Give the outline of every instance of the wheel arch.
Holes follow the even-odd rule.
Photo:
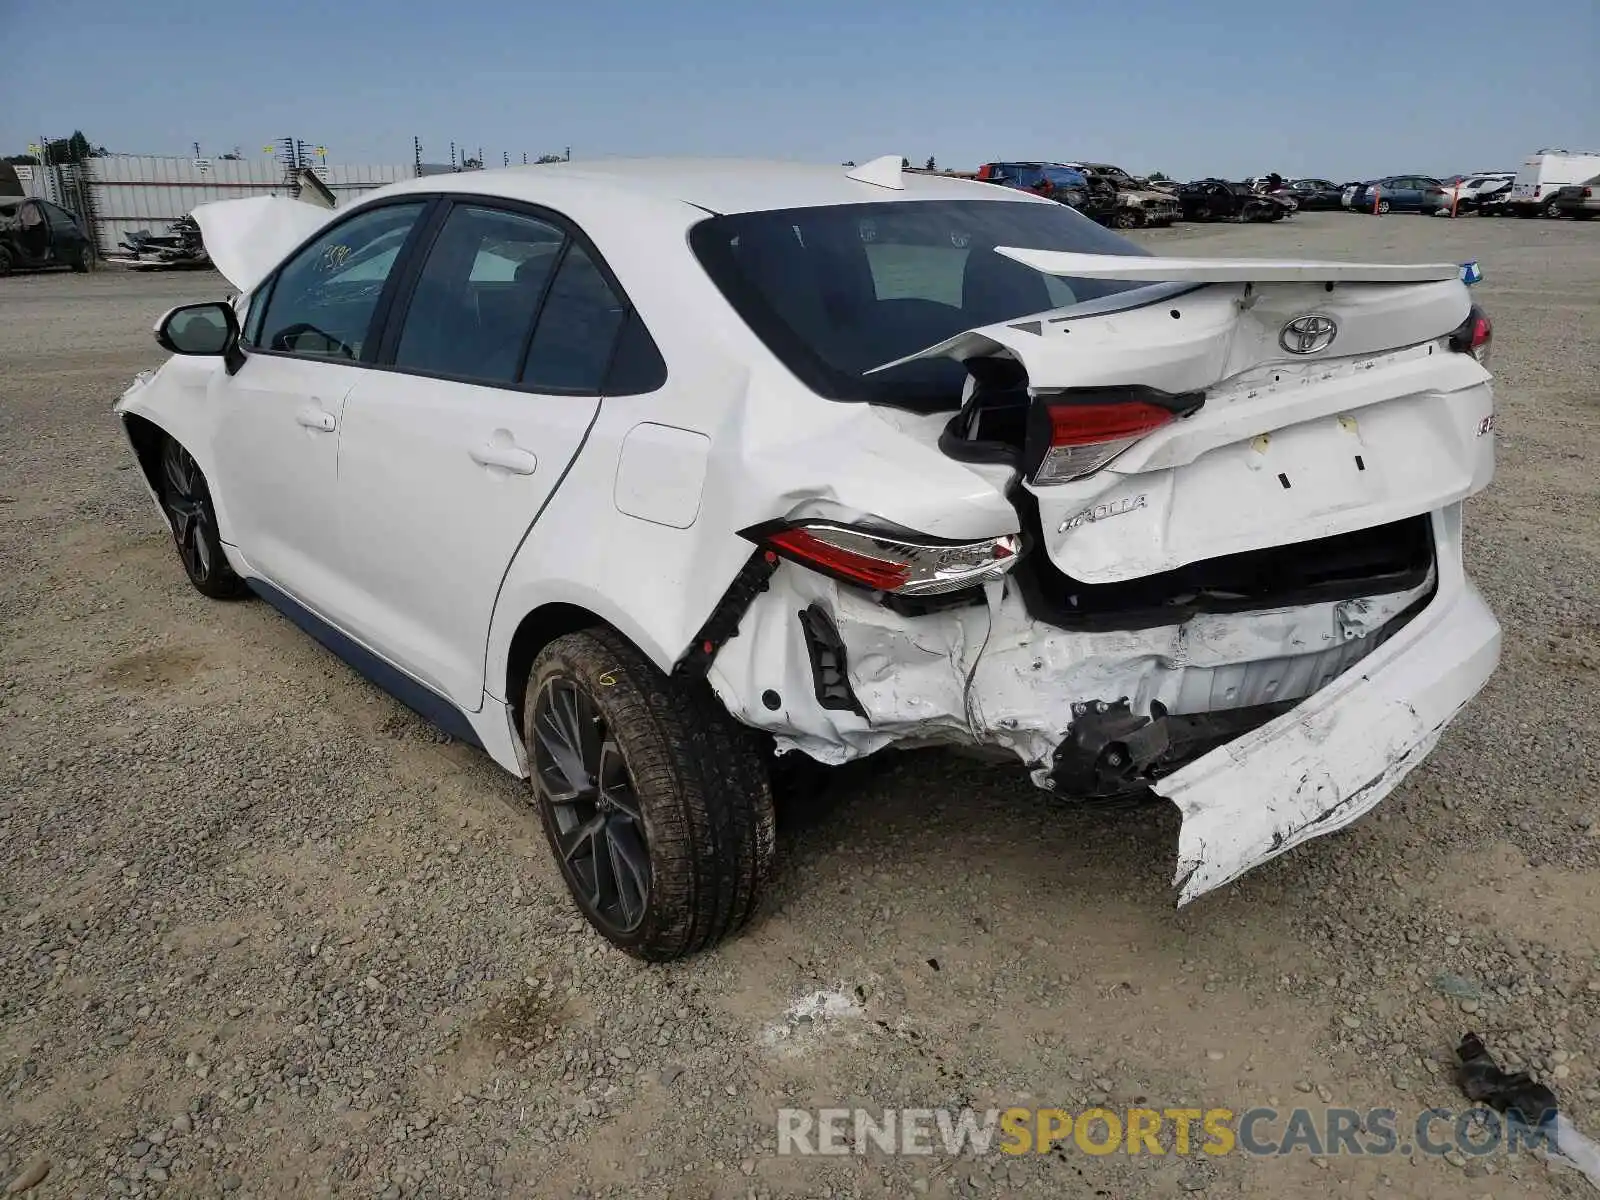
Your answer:
[[[164,440],[171,436],[164,428],[148,418],[132,412],[121,412],[120,416],[126,436],[133,451],[137,465],[155,502],[165,518],[165,510],[160,508],[163,490],[160,463],[161,446]]]
[[[635,642],[613,624],[589,609],[574,603],[555,601],[541,604],[524,615],[513,632],[505,659],[501,681],[508,710],[515,730],[522,729],[527,686],[532,664],[544,648],[561,636],[590,628],[606,628],[623,637],[638,648]]]

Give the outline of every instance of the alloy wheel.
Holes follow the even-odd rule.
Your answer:
[[[557,855],[572,892],[591,920],[617,935],[631,933],[643,922],[650,896],[651,868],[645,824],[634,785],[620,746],[598,704],[572,678],[562,675],[547,679],[536,698],[534,714],[533,774],[539,799],[547,807],[556,832]]]
[[[164,504],[171,519],[174,539],[181,559],[192,580],[201,585],[210,581],[215,570],[210,537],[214,521],[209,495],[203,476],[193,458],[176,441],[168,440],[163,452]]]

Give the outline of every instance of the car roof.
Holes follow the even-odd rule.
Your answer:
[[[902,173],[899,191],[851,179],[845,166],[746,159],[622,158],[534,165],[426,176],[381,189],[386,195],[417,191],[461,191],[538,203],[606,204],[620,201],[676,207],[688,204],[715,215],[803,207],[919,200],[980,200],[1033,203],[1046,201],[978,181],[909,172]]]

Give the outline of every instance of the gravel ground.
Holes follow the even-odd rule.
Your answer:
[[[0,279],[0,854],[0,1186],[46,1174],[29,1196],[883,1196],[1580,1196],[1588,1185],[1539,1158],[1084,1155],[798,1159],[774,1154],[779,1105],[1252,1105],[1463,1106],[1448,1078],[1449,1049],[1467,1027],[1553,1082],[1577,1127],[1600,1135],[1600,813],[1596,812],[1600,586],[1600,228],[1559,222],[1303,214],[1286,225],[1187,227],[1140,236],[1185,251],[1482,261],[1497,335],[1500,476],[1469,508],[1469,564],[1506,626],[1504,661],[1496,678],[1404,787],[1352,830],[1313,842],[1179,913],[1170,904],[1175,812],[1086,812],[1049,803],[1014,772],[927,752],[842,781],[827,800],[785,818],[776,895],[746,936],[690,963],[648,969],[604,947],[570,909],[519,784],[376,692],[261,603],[211,604],[188,588],[108,406],[133,373],[160,361],[149,326],[167,305],[223,293],[215,275],[61,275]]]

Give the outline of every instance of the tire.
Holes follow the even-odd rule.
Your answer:
[[[86,242],[80,249],[79,254],[70,265],[73,272],[80,273],[87,273],[93,271],[98,266],[98,257],[93,247]]]
[[[1379,215],[1383,215],[1388,214],[1391,210],[1391,202],[1380,199],[1377,204],[1377,210]]]
[[[1143,214],[1138,209],[1124,208],[1118,208],[1113,217],[1113,226],[1119,229],[1133,229],[1138,228],[1144,224]]]
[[[4,247],[0,247],[0,278],[10,274],[12,270],[12,259],[9,253]]]
[[[221,600],[239,599],[247,594],[247,587],[231,568],[221,545],[215,511],[206,481],[197,464],[181,444],[169,437],[161,443],[159,485],[162,507],[167,516],[179,557],[193,586],[206,597]]]
[[[1557,197],[1551,196],[1543,205],[1538,214],[1540,217],[1547,218],[1558,219],[1561,215],[1556,206]]]
[[[701,952],[740,929],[755,912],[770,874],[776,836],[771,785],[759,735],[732,720],[705,683],[664,676],[618,633],[597,627],[557,638],[541,652],[530,669],[523,722],[533,799],[553,854],[575,904],[596,931],[618,948],[644,961],[665,962]]]

